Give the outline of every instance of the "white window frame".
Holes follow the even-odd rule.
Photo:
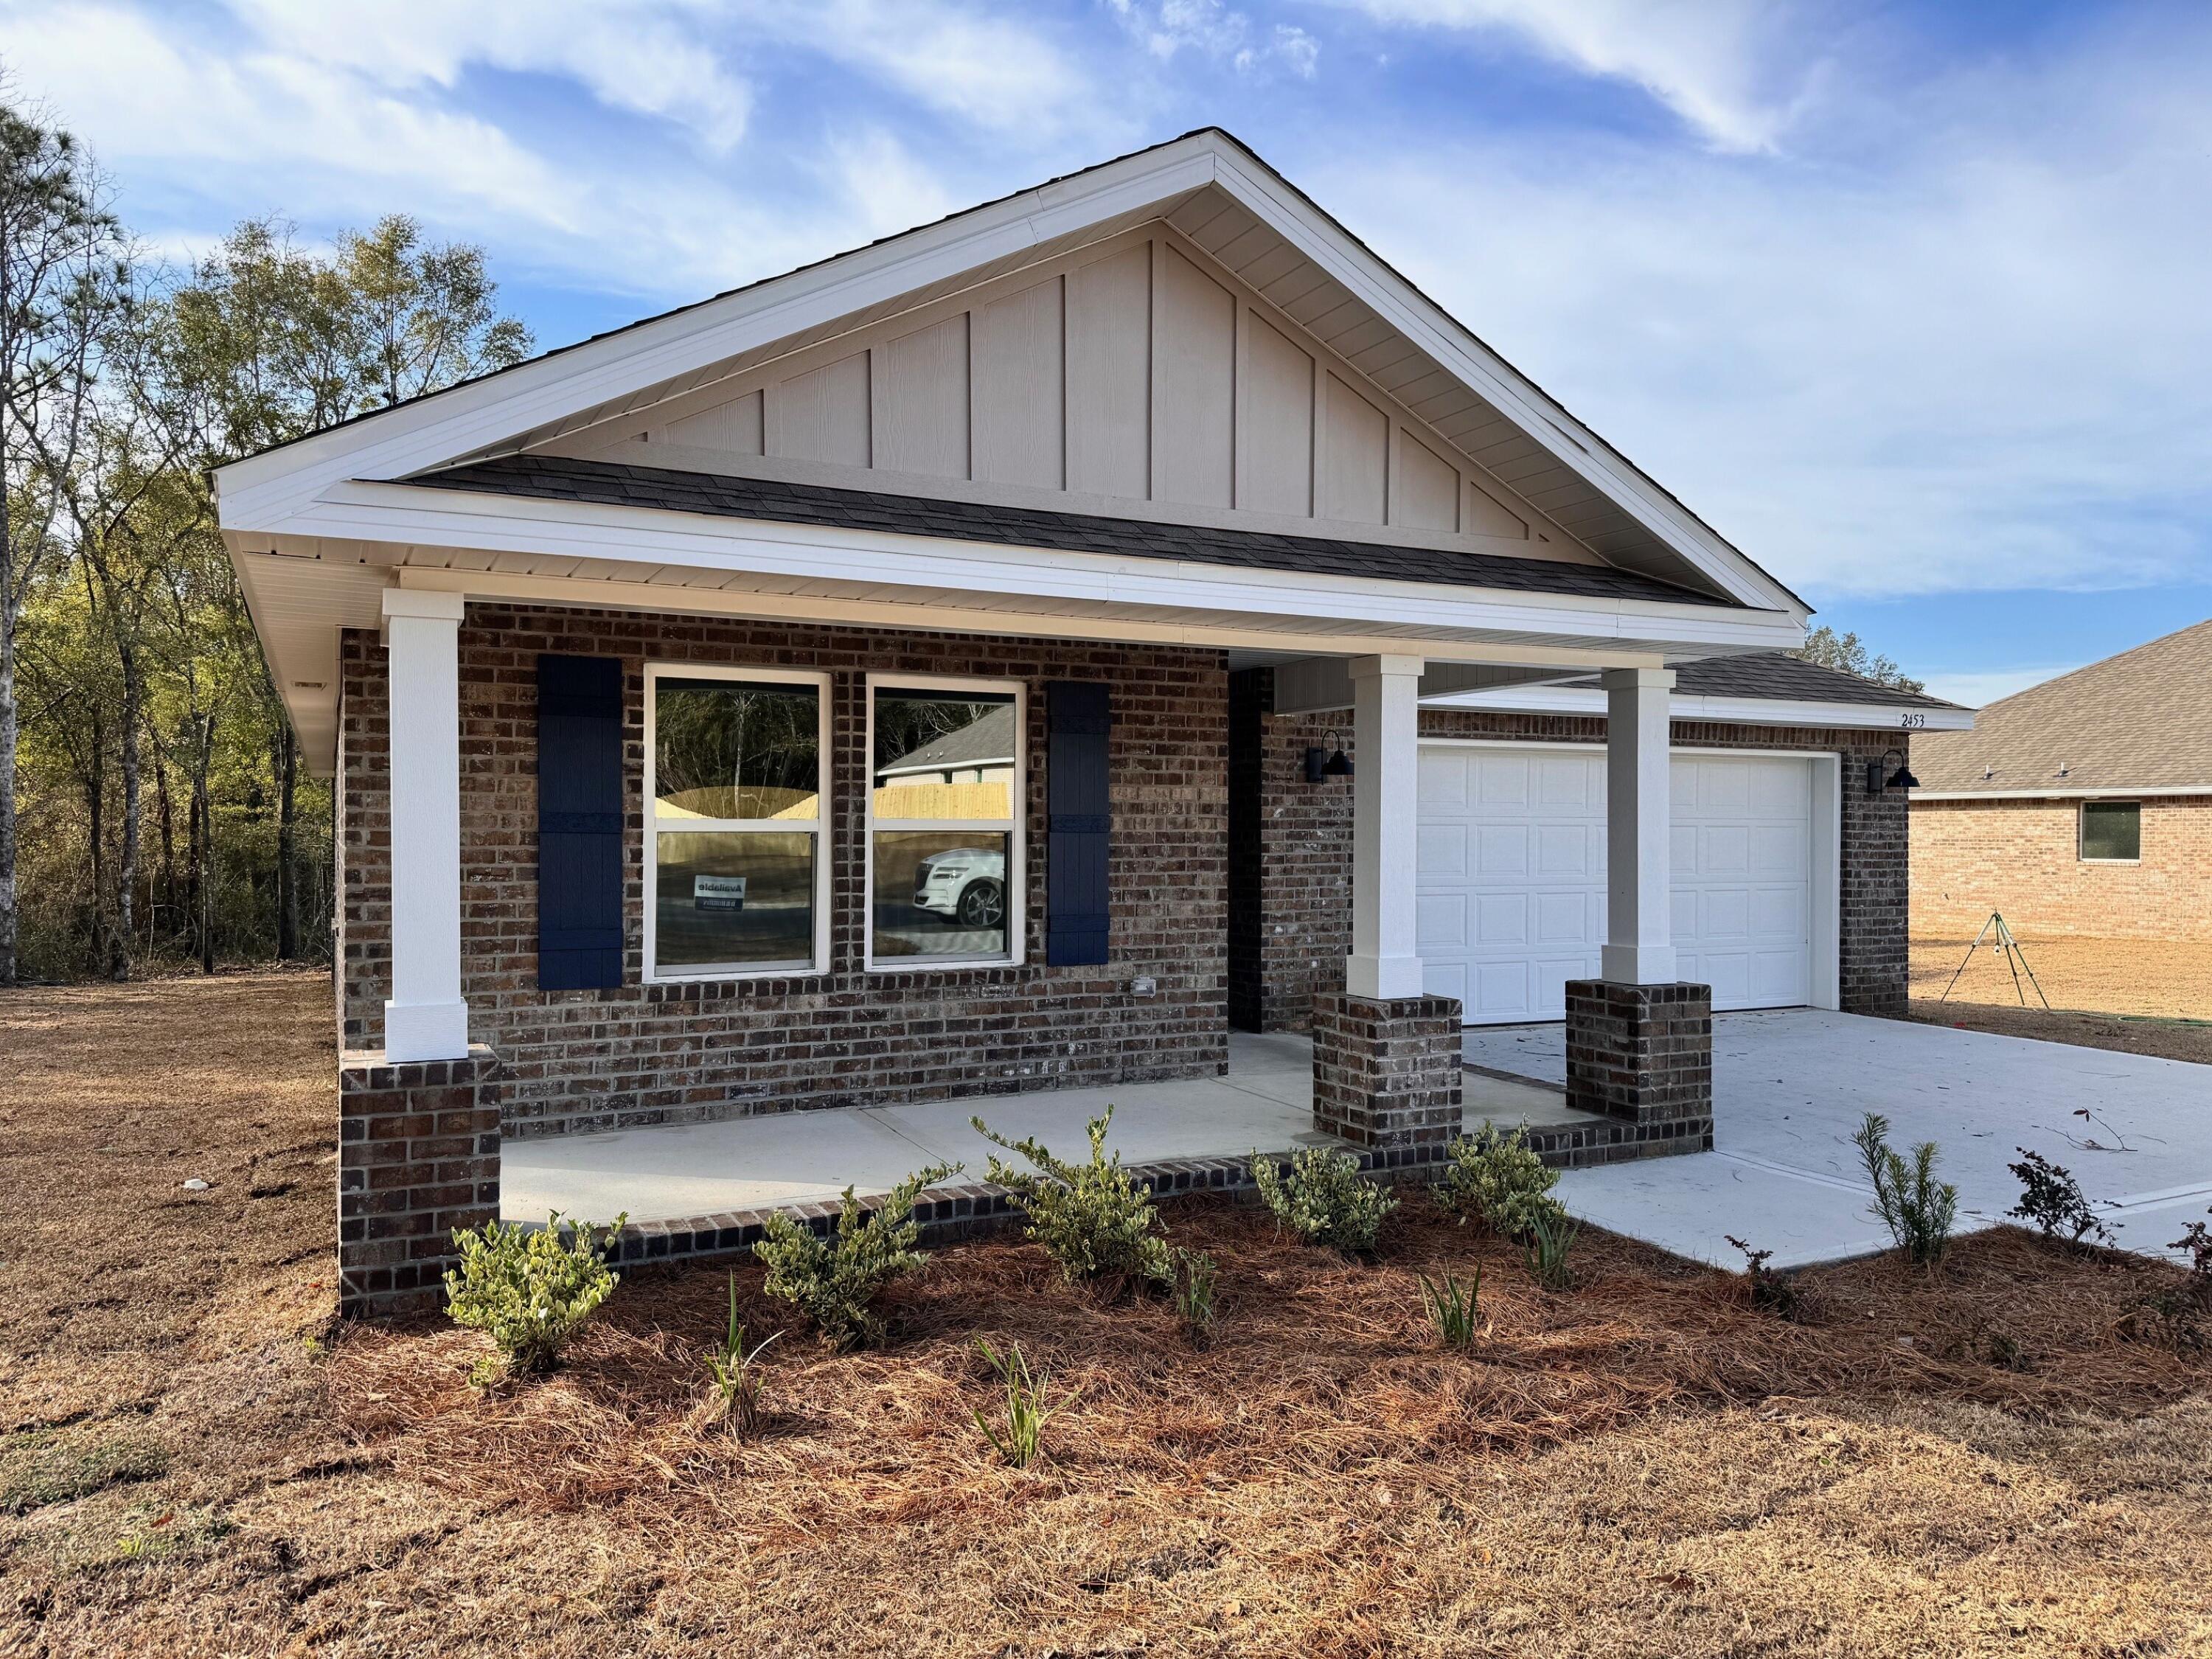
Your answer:
[[[790,977],[827,972],[830,933],[832,778],[831,714],[832,677],[829,673],[719,663],[705,664],[672,660],[645,664],[643,831],[643,981],[647,983],[686,983]],[[788,819],[659,819],[657,814],[657,690],[661,678],[812,686],[817,701],[817,817],[811,823]],[[812,957],[806,963],[685,965],[678,970],[661,972],[657,963],[658,841],[660,833],[811,834],[815,836]]]
[[[2128,866],[2142,863],[2142,805],[2139,800],[2100,799],[2094,800],[2085,799],[2077,802],[2077,863]],[[2130,806],[2136,811],[2138,854],[2133,859],[2092,857],[2086,853],[2086,837],[2087,811],[2093,805],[2102,807]]]
[[[1019,678],[970,678],[872,672],[865,679],[861,872],[865,962],[869,972],[890,973],[1019,966],[1024,962],[1026,937],[1027,683]],[[1016,735],[1008,819],[924,820],[876,817],[873,803],[875,712],[878,691],[967,691],[994,697],[1013,694]],[[1008,835],[1006,954],[984,957],[904,956],[877,960],[873,937],[874,901],[873,842],[877,830],[951,833],[965,830]]]

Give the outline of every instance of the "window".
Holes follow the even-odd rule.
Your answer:
[[[1022,939],[1022,759],[1025,702],[1023,689],[1003,681],[872,679],[869,684],[868,961],[875,969],[1019,961]]]
[[[2136,862],[2140,858],[2140,805],[2136,802],[2083,801],[2081,808],[2079,856],[2082,861]]]
[[[647,665],[645,962],[649,980],[693,980],[819,969],[826,957],[829,872],[825,848],[828,678],[823,675],[678,665]]]

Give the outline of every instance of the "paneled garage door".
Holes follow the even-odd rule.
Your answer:
[[[1605,778],[1601,749],[1424,744],[1420,758],[1419,945],[1428,991],[1460,999],[1469,1024],[1564,1018],[1564,983],[1598,974],[1606,913]],[[1679,754],[1673,758],[1673,930],[1683,979],[1711,984],[1719,1010],[1798,1006],[1812,1000],[1814,912],[1812,762],[1796,757]]]

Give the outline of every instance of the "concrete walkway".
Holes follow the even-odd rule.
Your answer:
[[[2124,1248],[2157,1254],[2212,1205],[2212,1066],[1907,1022],[1803,1010],[1718,1016],[1715,1023],[1716,1152],[1566,1173],[1558,1190],[1577,1217],[1686,1256],[1739,1267],[1728,1233],[1774,1252],[1777,1267],[1805,1265],[1887,1248],[1850,1138],[1868,1110],[1887,1116],[1899,1150],[1933,1139],[1942,1148],[1941,1176],[1960,1187],[1960,1231],[1996,1222],[2019,1200],[2021,1184],[2005,1168],[2025,1146],[2071,1170]],[[1464,1047],[1469,1064],[1559,1087],[1565,1084],[1564,1028],[1553,1025],[1469,1029]]]

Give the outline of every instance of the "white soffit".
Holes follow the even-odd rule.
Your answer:
[[[1677,693],[1669,697],[1669,713],[1672,719],[1743,724],[1891,730],[1908,736],[1917,731],[1966,731],[1973,726],[1973,710],[1902,705],[1806,701]],[[1602,716],[1607,713],[1607,694],[1600,688],[1566,686],[1527,686],[1455,693],[1423,698],[1424,707],[1492,711]]]

